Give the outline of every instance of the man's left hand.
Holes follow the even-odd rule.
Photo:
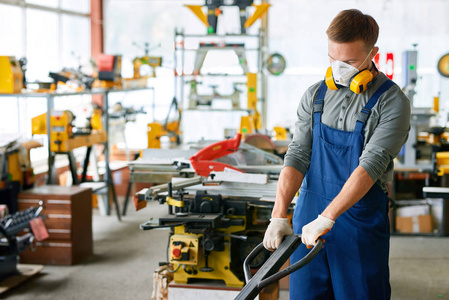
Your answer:
[[[318,238],[323,235],[330,231],[336,221],[334,221],[321,215],[318,215],[317,219],[302,227],[302,232],[302,236],[301,234],[302,241],[309,249],[316,244]]]

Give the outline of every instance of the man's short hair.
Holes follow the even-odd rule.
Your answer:
[[[373,17],[364,14],[360,11],[356,9],[351,9],[342,11],[333,19],[326,32],[330,40],[337,43],[342,43],[353,42],[361,39],[365,44],[367,51],[374,47],[377,41],[379,32],[379,28],[377,23]]]

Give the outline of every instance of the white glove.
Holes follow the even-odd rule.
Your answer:
[[[302,243],[306,245],[309,249],[310,248],[315,245],[316,245],[317,239],[321,236],[329,232],[335,223],[336,222],[319,214],[317,219],[309,223],[302,228]]]
[[[280,245],[285,235],[290,235],[294,233],[287,218],[271,218],[270,223],[266,231],[264,236],[263,243],[264,247],[268,250],[273,250],[277,249]]]

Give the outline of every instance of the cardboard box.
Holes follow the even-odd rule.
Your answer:
[[[402,233],[431,233],[433,230],[432,222],[432,218],[430,214],[420,215],[407,217],[403,217],[397,216],[396,219],[396,230]]]

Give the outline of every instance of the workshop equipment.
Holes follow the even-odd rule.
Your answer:
[[[187,283],[192,279],[213,280],[223,280],[227,286],[243,287],[243,272],[241,265],[249,250],[262,241],[265,226],[268,221],[273,202],[262,199],[270,191],[276,191],[276,182],[268,182],[268,174],[246,174],[231,165],[213,160],[222,158],[238,150],[241,140],[241,135],[237,134],[234,138],[211,144],[203,148],[190,158],[191,164],[196,173],[202,176],[177,180],[143,190],[137,193],[134,199],[137,210],[146,205],[146,201],[158,200],[162,204],[169,205],[169,214],[158,219],[160,224],[154,225],[148,222],[141,225],[141,229],[146,230],[164,227],[172,227],[168,249],[167,263],[173,264],[174,279],[176,283]],[[257,263],[259,267],[266,259],[267,253],[260,255]],[[257,192],[249,195],[244,193],[253,189]],[[217,192],[216,188],[221,186],[225,189]],[[229,196],[227,192],[237,192]],[[232,186],[225,186],[227,182]],[[240,189],[235,186],[241,184]]]
[[[167,263],[174,264],[174,282],[179,283],[188,283],[190,279],[221,280],[228,286],[243,287],[243,275],[241,264],[251,248],[262,241],[264,226],[258,225],[257,217],[261,210],[270,211],[271,205],[255,199],[235,197],[224,197],[219,194],[212,194],[205,191],[198,191],[194,194],[184,193],[180,188],[175,195],[171,183],[168,183],[168,194],[157,193],[156,198],[161,204],[165,203],[169,205],[169,214],[159,218],[159,225],[153,225],[149,222],[142,224],[140,229],[147,230],[165,227],[172,228],[169,241]],[[267,253],[260,256],[259,266],[265,261]]]
[[[446,78],[449,78],[449,53],[448,53],[444,55],[439,59],[437,66],[438,71],[440,75]]]
[[[216,34],[218,18],[223,12],[219,7],[226,6],[237,6],[239,9],[240,21],[241,33],[244,34],[246,33],[246,29],[253,25],[255,21],[262,17],[268,10],[270,4],[266,3],[262,3],[258,5],[254,5],[252,0],[208,0],[204,2],[207,9],[207,16],[203,13],[201,5],[184,5],[187,7],[194,13],[207,28],[208,34]],[[246,14],[246,9],[251,6],[255,6],[256,8],[255,12],[247,19]]]
[[[217,142],[202,149],[196,154],[190,158],[191,165],[195,170],[196,174],[207,177],[209,176],[211,172],[217,172],[224,171],[226,168],[234,170],[238,172],[242,172],[242,171],[234,167],[220,162],[212,161],[227,155],[238,150],[241,140],[241,134],[238,132],[234,138]]]
[[[281,75],[284,71],[286,67],[286,61],[284,57],[281,54],[277,53],[272,53],[268,58],[266,62],[266,67],[270,74],[277,76]]]
[[[262,290],[262,289],[292,273],[310,263],[323,246],[323,242],[321,238],[319,238],[316,244],[305,257],[281,271],[277,272],[298,247],[301,245],[301,235],[290,235],[284,237],[284,239],[280,246],[274,252],[256,273],[253,277],[250,270],[250,264],[262,251],[266,251],[261,243],[256,247],[251,252],[245,260],[243,265],[245,276],[246,285],[235,299],[236,300],[253,300]]]
[[[121,55],[115,55],[99,54],[97,60],[98,76],[98,80],[100,80],[100,86],[103,88],[122,88],[121,63],[121,59],[122,59]]]
[[[149,56],[150,50],[150,45],[147,41],[145,44],[144,42],[144,56],[134,58],[132,62],[133,62],[134,72],[133,79],[138,79],[144,77],[146,78],[151,77],[156,77],[156,68],[162,66],[162,57],[156,56]],[[149,66],[152,70],[152,74],[140,74],[142,73],[141,68],[143,66]],[[137,43],[133,43],[133,45],[138,46],[136,47],[142,48]],[[152,50],[161,46],[160,45],[160,44],[152,49],[151,49]]]
[[[232,109],[240,109],[240,99],[241,91],[237,87],[238,85],[242,85],[246,83],[233,83],[233,93],[226,95],[221,94],[217,92],[218,85],[209,85],[212,89],[212,94],[204,95],[198,94],[197,88],[198,84],[202,84],[202,82],[199,82],[195,79],[193,79],[185,83],[190,83],[189,104],[189,109],[196,109],[200,105],[212,107],[212,100],[231,100]]]
[[[77,127],[73,125],[75,118],[74,114],[70,111],[53,111],[50,117],[50,127],[51,151],[58,153],[59,152],[68,152],[73,150],[73,149],[85,146],[88,147],[97,144],[101,144],[106,142],[107,137],[101,121],[102,113],[100,108],[94,108],[86,126],[87,127]],[[45,113],[32,118],[32,134],[47,134],[46,126],[47,118],[47,114]]]
[[[142,57],[137,57],[132,60],[134,69],[133,78],[133,79],[137,79],[143,77],[141,74],[141,70],[140,70],[142,66],[147,65],[151,67],[152,71],[153,72],[149,75],[145,75],[145,76],[150,77],[156,77],[156,68],[162,66],[162,57],[152,56],[146,55]]]
[[[23,76],[22,69],[20,64],[15,57],[11,56],[0,56],[0,93],[8,93],[6,94],[21,93],[23,86]]]
[[[7,216],[0,218],[0,281],[14,274],[18,273],[17,266],[18,261],[17,256],[29,246],[33,248],[35,247],[35,234],[37,240],[45,239],[48,235],[48,232],[45,236],[46,231],[45,226],[39,216],[43,206],[34,206]],[[20,233],[25,232],[24,235]]]
[[[418,56],[418,52],[416,49],[417,44],[414,44],[414,49],[405,51],[403,53],[402,67],[403,73],[403,85],[402,89],[410,101],[411,107],[410,132],[409,131],[408,139],[398,155],[401,168],[406,168],[431,169],[432,167],[431,163],[432,145],[422,142],[419,136],[420,132],[427,132],[431,129],[430,120],[437,115],[431,108],[415,107],[413,104],[413,100],[415,93],[416,84],[418,79],[417,68]]]
[[[176,98],[173,98],[168,111],[167,116],[163,125],[159,122],[148,123],[147,133],[148,143],[148,148],[161,148],[161,142],[160,140],[162,136],[168,136],[170,143],[178,145],[181,143],[180,138],[181,134],[180,125],[182,113],[180,108],[178,105]],[[170,120],[170,115],[173,110],[176,114],[176,120]]]

